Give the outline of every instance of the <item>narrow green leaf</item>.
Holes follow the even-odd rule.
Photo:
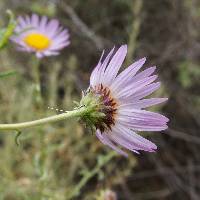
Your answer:
[[[9,17],[9,21],[7,27],[5,28],[0,29],[0,50],[7,44],[10,37],[13,33],[17,23],[15,19],[14,14],[11,12],[13,11],[7,10],[7,13]]]
[[[0,78],[3,78],[14,75],[18,72],[14,71],[7,71],[5,72],[0,72]]]
[[[19,138],[22,133],[21,131],[17,131],[17,133],[15,137],[15,142],[18,147],[20,144]]]

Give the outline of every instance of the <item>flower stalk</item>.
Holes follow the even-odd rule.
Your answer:
[[[35,83],[34,86],[34,93],[36,104],[38,104],[40,106],[42,103],[41,85],[40,78],[40,59],[36,58],[38,57],[33,56],[32,62],[34,66],[33,67],[33,74]]]
[[[88,92],[85,96],[84,94],[81,100],[79,104],[78,102],[78,107],[74,108],[74,110],[70,111],[66,111],[65,113],[59,114],[52,116],[36,120],[26,122],[10,124],[0,124],[0,131],[3,130],[13,130],[18,131],[22,129],[29,128],[36,126],[44,125],[44,124],[56,122],[63,120],[69,119],[74,117],[78,117],[83,121],[89,126],[95,129],[96,129],[94,126],[95,124],[100,122],[105,116],[106,115],[102,112],[101,105],[102,107],[99,97],[94,95],[92,92]]]
[[[36,126],[44,125],[44,124],[57,122],[63,120],[69,119],[75,117],[81,117],[85,115],[87,115],[88,112],[90,112],[90,109],[84,106],[77,108],[71,111],[68,111],[64,113],[48,117],[40,119],[27,122],[18,123],[10,124],[0,124],[0,130],[8,131],[11,130],[19,130],[29,128]]]

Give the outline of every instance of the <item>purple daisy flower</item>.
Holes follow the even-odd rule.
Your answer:
[[[99,112],[105,113],[103,117],[93,123],[96,129],[96,135],[102,143],[110,147],[122,155],[127,156],[125,152],[116,145],[119,145],[136,153],[142,150],[154,153],[157,147],[154,143],[137,134],[138,131],[159,131],[167,129],[168,118],[160,114],[144,110],[146,108],[163,102],[167,100],[167,98],[149,98],[145,99],[143,98],[151,94],[160,87],[160,82],[153,82],[157,79],[157,75],[152,75],[157,67],[153,66],[148,68],[142,72],[138,72],[145,62],[147,58],[143,58],[132,64],[118,75],[118,72],[124,60],[127,53],[127,45],[122,45],[114,54],[114,47],[102,62],[103,53],[97,65],[93,71],[90,78],[90,86],[87,93],[89,93],[99,98],[101,106],[99,108]]]
[[[18,24],[16,28],[15,29],[15,35],[11,37],[11,40],[17,44],[18,46],[18,50],[22,51],[31,52],[35,52],[37,57],[40,58],[45,56],[58,55],[60,50],[69,45],[70,43],[68,30],[59,25],[59,21],[55,19],[47,20],[49,19],[45,16],[39,17],[38,15],[34,14],[31,16],[19,17],[18,20]]]

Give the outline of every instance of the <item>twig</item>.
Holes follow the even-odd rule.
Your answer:
[[[98,50],[102,50],[104,46],[103,43],[102,38],[101,38],[94,33],[94,31],[89,28],[80,18],[76,13],[72,7],[63,2],[62,1],[59,5],[60,8],[70,17],[72,21],[78,28],[83,34],[93,41],[93,42],[97,48]]]
[[[200,144],[200,138],[196,136],[193,136],[189,134],[185,133],[184,132],[172,129],[168,129],[167,133],[171,136],[177,138],[184,140],[187,142],[191,142],[196,144]]]

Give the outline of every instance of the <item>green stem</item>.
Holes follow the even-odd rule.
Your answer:
[[[35,95],[36,103],[39,105],[43,104],[42,103],[41,87],[40,78],[40,59],[38,59],[34,54],[32,61],[33,59],[32,63],[33,61],[33,73],[35,84]]]
[[[127,56],[127,64],[131,64],[130,63],[137,47],[137,38],[139,34],[140,30],[141,20],[141,12],[143,4],[143,1],[141,0],[135,0],[132,5],[133,15],[134,18],[133,21],[129,38],[129,40],[128,44],[129,48]]]
[[[36,126],[43,125],[49,123],[56,122],[67,119],[75,117],[80,117],[87,113],[88,111],[89,110],[85,107],[82,107],[76,110],[70,111],[69,111],[65,113],[60,114],[53,116],[44,118],[37,120],[26,122],[21,123],[7,124],[0,124],[0,130],[19,130]]]
[[[69,192],[67,198],[66,196],[66,200],[69,200],[74,198],[75,197],[79,196],[80,193],[82,188],[86,185],[89,180],[97,174],[98,174],[98,173],[101,169],[103,167],[115,156],[117,155],[115,151],[110,151],[110,153],[108,155],[102,156],[102,162],[98,162],[94,169],[91,170],[87,172],[83,178],[81,180],[76,186],[76,187]]]

